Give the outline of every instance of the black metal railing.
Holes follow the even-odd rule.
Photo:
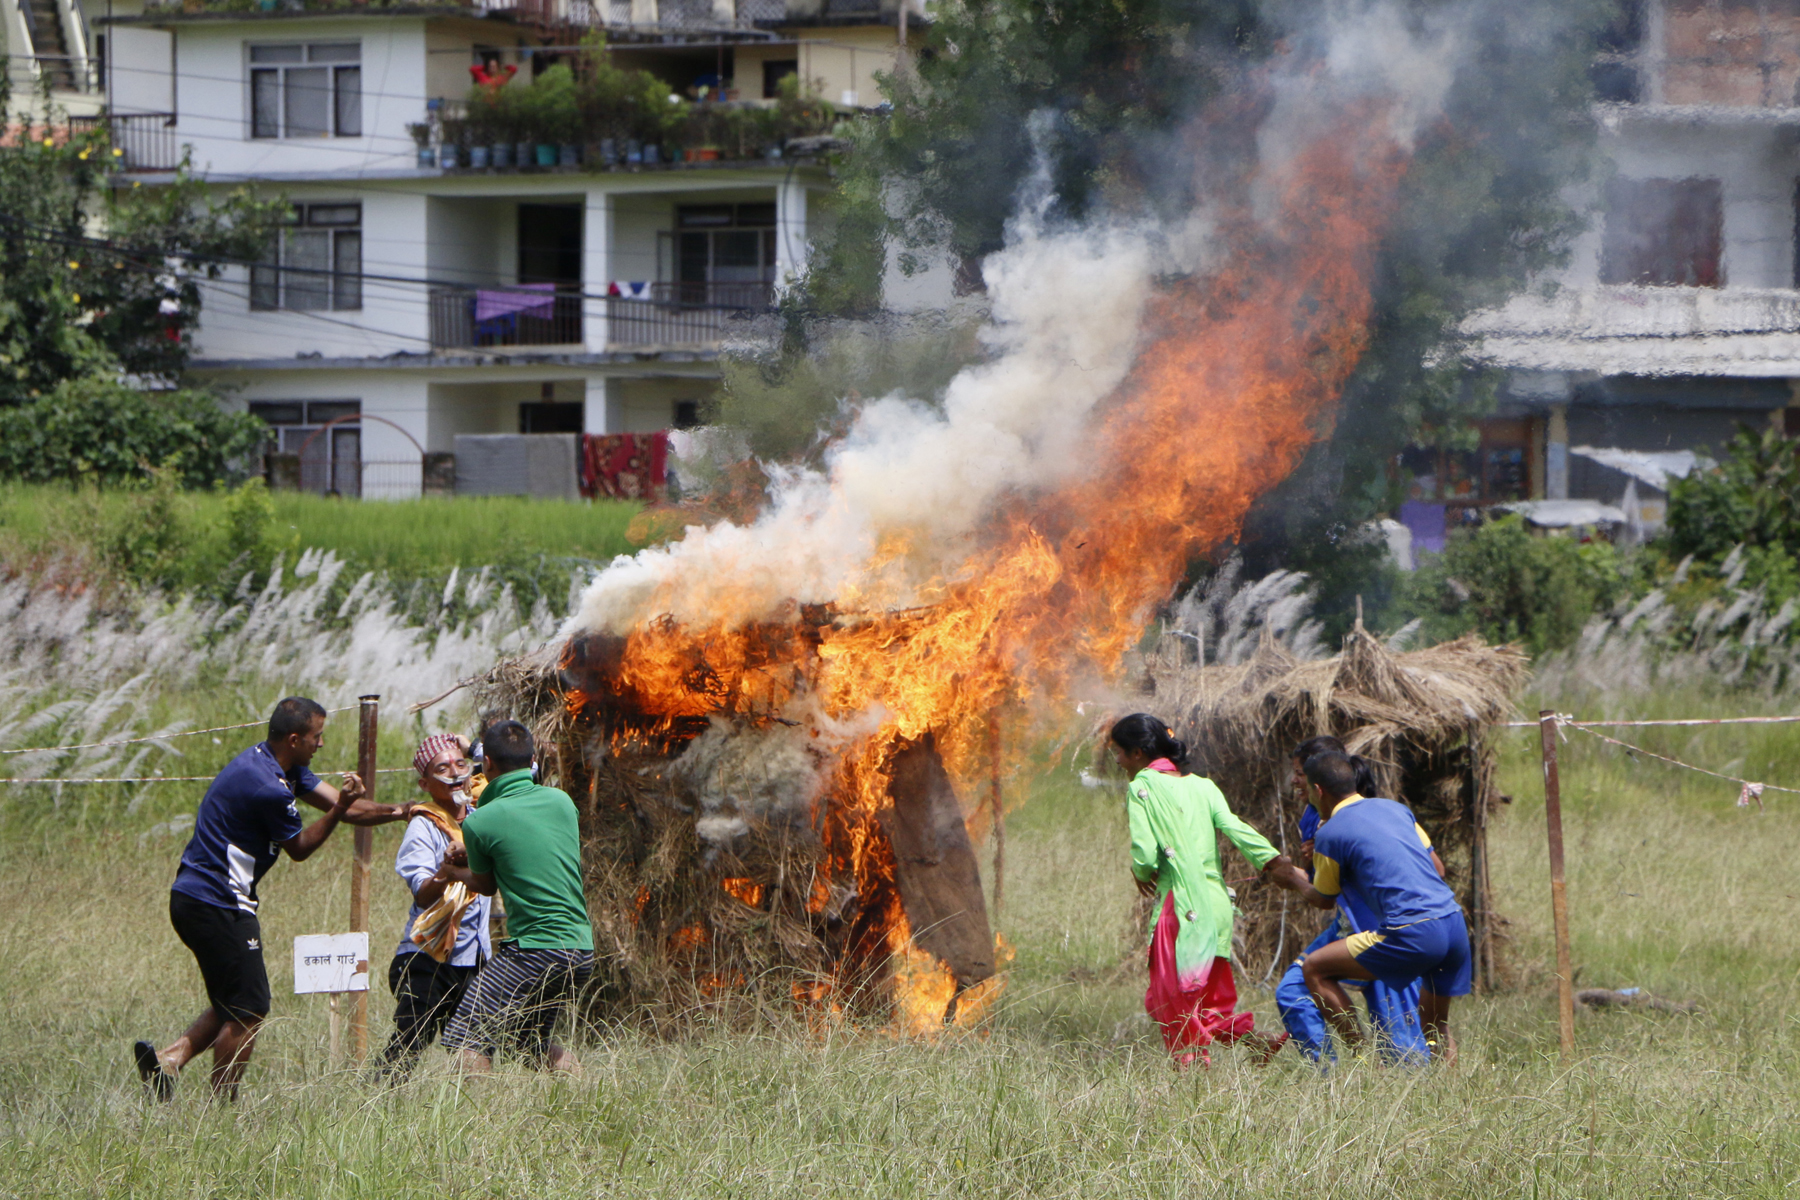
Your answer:
[[[103,130],[112,147],[121,151],[117,166],[123,171],[170,171],[180,166],[181,157],[176,134],[176,113],[145,113],[141,114],[105,114],[93,116],[73,116],[69,119],[72,134]]]
[[[455,348],[578,344],[583,341],[582,298],[577,292],[540,290],[527,288],[441,288],[430,294],[430,333],[433,346]]]
[[[613,297],[608,299],[608,344],[626,346],[711,344],[722,339],[733,327],[758,314],[769,311],[773,303],[773,285],[761,282],[739,283],[668,282],[652,284],[647,299]]]

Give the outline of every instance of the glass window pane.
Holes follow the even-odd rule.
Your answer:
[[[684,283],[703,283],[709,278],[709,235],[704,233],[681,233],[677,240],[677,280]]]
[[[308,269],[304,272],[289,270],[282,271],[283,307],[300,310],[318,310],[330,307],[330,279],[326,273],[330,268],[329,233],[321,231],[288,231],[285,236],[283,267]]]
[[[329,135],[330,130],[330,83],[328,70],[323,68],[288,69],[285,73],[284,104],[285,136],[291,138]]]
[[[341,67],[335,69],[335,133],[341,137],[362,136],[360,74],[360,67]]]
[[[360,42],[344,42],[342,43],[316,43],[308,46],[308,60],[315,63],[326,62],[356,62],[360,60]]]
[[[760,282],[763,277],[761,266],[761,235],[755,231],[733,231],[714,233],[714,261],[712,281],[723,283]]]
[[[733,210],[731,205],[715,205],[711,206],[683,206],[678,209],[677,222],[679,228],[705,228],[730,226],[733,222]]]
[[[250,47],[250,61],[254,63],[299,63],[303,61],[303,47],[299,45],[261,45]]]
[[[250,308],[254,311],[265,311],[279,308],[279,271],[274,267],[258,265],[251,268]]]
[[[332,205],[308,205],[306,223],[315,226],[354,226],[360,223],[360,204],[334,204]]]
[[[280,136],[280,72],[276,70],[255,70],[251,72],[252,92],[252,138],[276,138]]]
[[[362,304],[360,274],[361,270],[361,237],[358,231],[339,231],[334,234],[334,295],[333,308],[341,310],[361,309]]]
[[[309,421],[313,424],[320,425],[346,417],[356,417],[360,415],[360,401],[313,401],[308,404]]]
[[[741,227],[773,226],[776,222],[776,206],[772,203],[748,203],[737,206],[735,223]]]
[[[266,423],[272,425],[290,425],[302,423],[304,418],[301,404],[297,402],[250,402],[248,406],[250,412]]]

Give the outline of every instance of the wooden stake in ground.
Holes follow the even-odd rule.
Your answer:
[[[1540,712],[1541,747],[1545,790],[1546,813],[1558,990],[1561,1053],[1566,1057],[1574,1052],[1574,1005],[1569,925],[1557,750],[1558,729],[1557,716],[1553,709]]]
[[[355,829],[350,895],[350,932],[369,932],[369,894],[372,851],[372,828],[358,825]],[[377,778],[378,695],[360,696],[358,762],[358,773],[364,785],[367,798],[373,802]],[[352,1055],[359,1066],[366,1061],[368,1050],[368,1018],[367,991],[352,993],[351,1007]]]

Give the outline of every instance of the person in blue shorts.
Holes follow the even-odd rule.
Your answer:
[[[1348,895],[1342,895],[1332,920],[1292,963],[1276,985],[1275,1000],[1283,1025],[1298,1050],[1315,1062],[1331,1054],[1326,1023],[1304,979],[1303,965],[1306,955],[1353,934],[1378,927],[1377,917]],[[1418,1013],[1418,982],[1397,989],[1383,983],[1346,980],[1344,985],[1361,991],[1369,1013],[1369,1018],[1383,1055],[1393,1061],[1424,1062],[1430,1056]],[[1318,736],[1300,744],[1293,757],[1297,791],[1308,788],[1303,769],[1305,760],[1323,751],[1343,752],[1343,743],[1333,736]],[[1299,818],[1300,845],[1297,864],[1310,874],[1315,837],[1321,822],[1318,812],[1309,802]],[[1358,793],[1373,795],[1378,789],[1367,763],[1357,755],[1349,758],[1356,770]]]
[[[1304,769],[1324,821],[1314,842],[1312,882],[1294,865],[1270,873],[1273,881],[1294,891],[1318,909],[1336,907],[1340,896],[1350,895],[1376,915],[1378,926],[1335,941],[1306,955],[1302,970],[1307,987],[1332,1027],[1347,1044],[1358,1045],[1364,1036],[1343,985],[1344,980],[1378,981],[1396,987],[1420,979],[1420,1017],[1433,1054],[1448,1064],[1455,1062],[1456,1048],[1448,1020],[1452,1000],[1471,991],[1472,961],[1467,930],[1459,903],[1445,881],[1442,864],[1410,810],[1393,800],[1363,796],[1357,789],[1355,768],[1347,755],[1328,751],[1309,758]]]

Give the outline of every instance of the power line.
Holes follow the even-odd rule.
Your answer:
[[[561,291],[545,293],[518,285],[471,290],[466,283],[425,278],[284,265],[277,263],[181,250],[169,255],[190,262],[223,266],[256,267],[321,278],[369,281],[379,284],[430,289],[510,291],[593,301],[630,299],[585,291]],[[24,237],[70,247],[95,250],[123,257],[139,256],[144,249],[100,238],[72,236],[30,224],[11,214],[0,213],[0,224],[25,231]],[[196,281],[205,286],[219,286],[220,280]],[[727,305],[694,305],[689,307],[740,307]],[[161,264],[153,264],[158,271],[165,269]],[[145,266],[153,265],[139,259]]]

